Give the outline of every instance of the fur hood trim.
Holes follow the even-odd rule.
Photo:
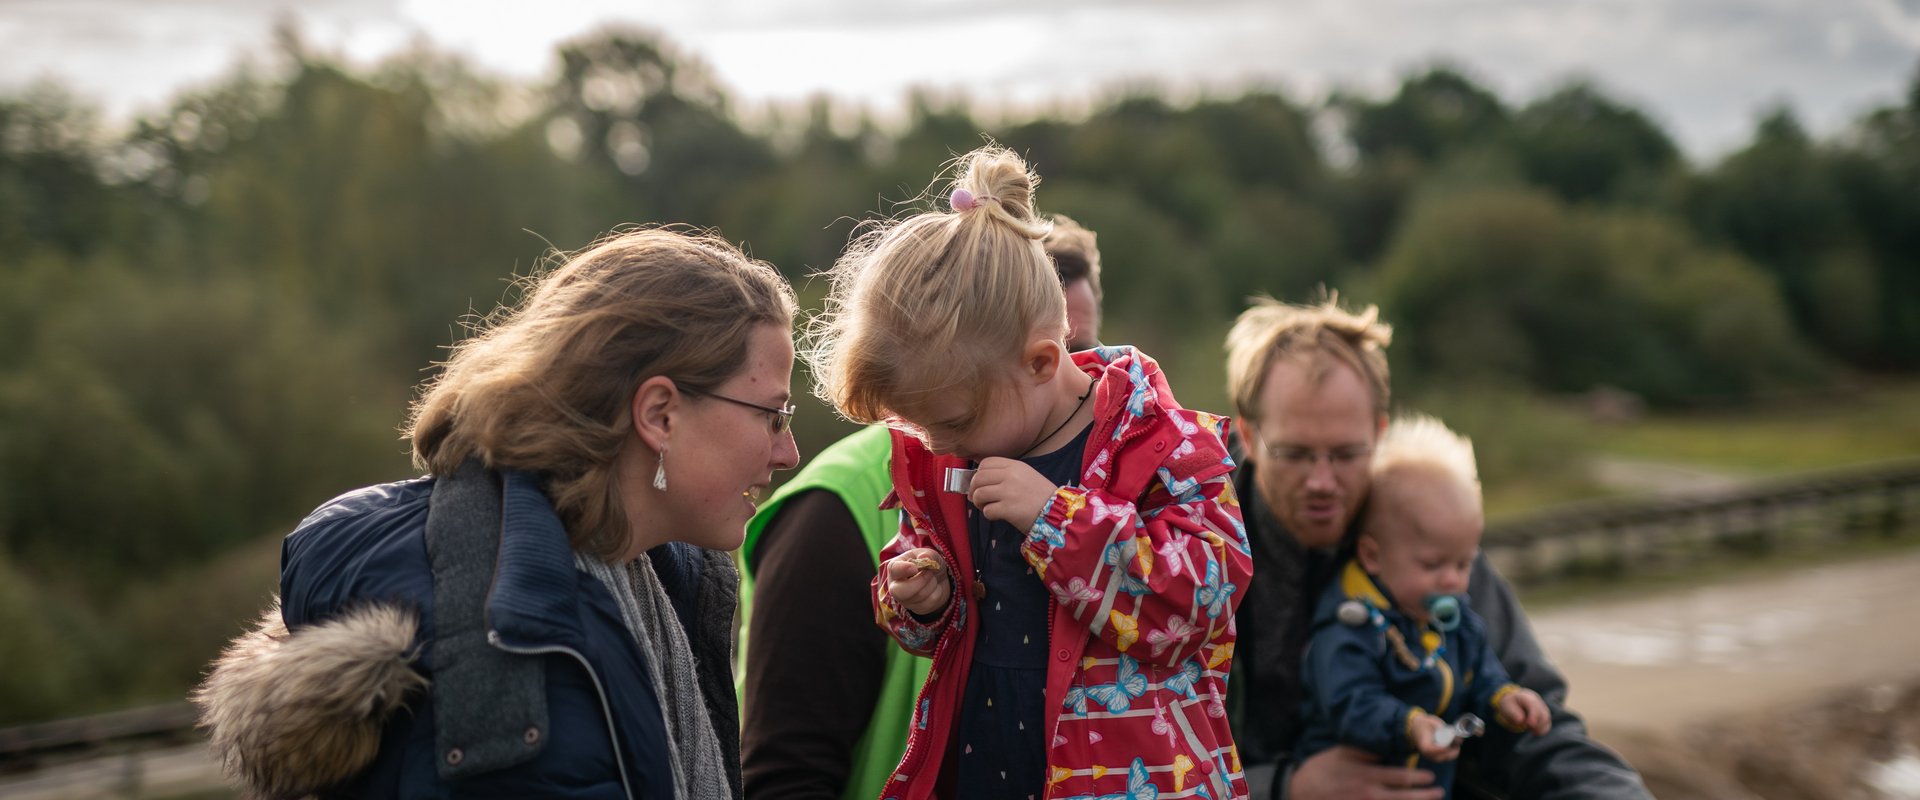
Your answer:
[[[425,688],[428,680],[411,667],[419,654],[414,642],[419,625],[417,612],[390,605],[369,604],[290,634],[286,629],[277,596],[253,629],[231,641],[191,699],[201,710],[199,725],[208,732],[213,753],[251,798],[303,798],[352,778],[367,767],[377,753],[384,723],[412,694]]]

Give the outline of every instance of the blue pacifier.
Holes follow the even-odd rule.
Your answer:
[[[1443,633],[1453,632],[1461,624],[1464,614],[1460,599],[1457,595],[1445,594],[1432,594],[1425,598],[1424,605],[1432,624]]]

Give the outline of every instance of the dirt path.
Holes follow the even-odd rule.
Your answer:
[[[1573,691],[1571,702],[1600,731],[1670,732],[1687,725],[1745,712],[1793,706],[1843,688],[1903,683],[1920,675],[1920,551],[1619,601],[1605,601],[1540,612],[1532,618],[1544,647],[1569,678]]]

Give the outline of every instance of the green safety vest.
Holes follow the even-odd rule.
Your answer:
[[[741,550],[741,667],[735,671],[744,681],[747,619],[752,607],[753,574],[748,565],[762,531],[788,498],[804,490],[827,490],[838,496],[850,509],[878,569],[878,553],[899,531],[899,510],[878,508],[892,489],[890,474],[891,438],[885,426],[873,425],[845,438],[818,453],[798,474],[779,488],[750,521]],[[855,746],[848,784],[842,797],[851,800],[871,800],[880,796],[906,748],[914,705],[932,664],[931,659],[919,658],[896,646],[889,648],[884,675],[868,730]]]

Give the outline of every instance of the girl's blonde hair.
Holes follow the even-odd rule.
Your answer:
[[[882,223],[856,238],[828,273],[832,286],[823,311],[810,320],[805,355],[815,377],[815,393],[849,419],[863,424],[885,420],[935,397],[958,391],[971,392],[975,409],[988,400],[1006,371],[1035,333],[1065,341],[1068,328],[1060,279],[1041,245],[1051,226],[1036,214],[1032,196],[1039,179],[1016,153],[991,144],[957,159],[951,188],[959,208],[924,212],[894,223]]]
[[[744,368],[752,331],[764,324],[791,325],[796,306],[792,290],[772,266],[749,258],[725,241],[710,235],[662,229],[643,229],[612,235],[571,256],[551,271],[523,278],[523,297],[516,307],[503,306],[475,327],[473,335],[454,346],[439,375],[423,384],[405,429],[416,465],[435,474],[451,474],[466,458],[479,457],[489,466],[538,472],[576,550],[610,560],[624,550],[632,535],[614,474],[616,458],[631,432],[631,400],[640,383],[658,374],[670,377],[682,388],[709,392]]]

